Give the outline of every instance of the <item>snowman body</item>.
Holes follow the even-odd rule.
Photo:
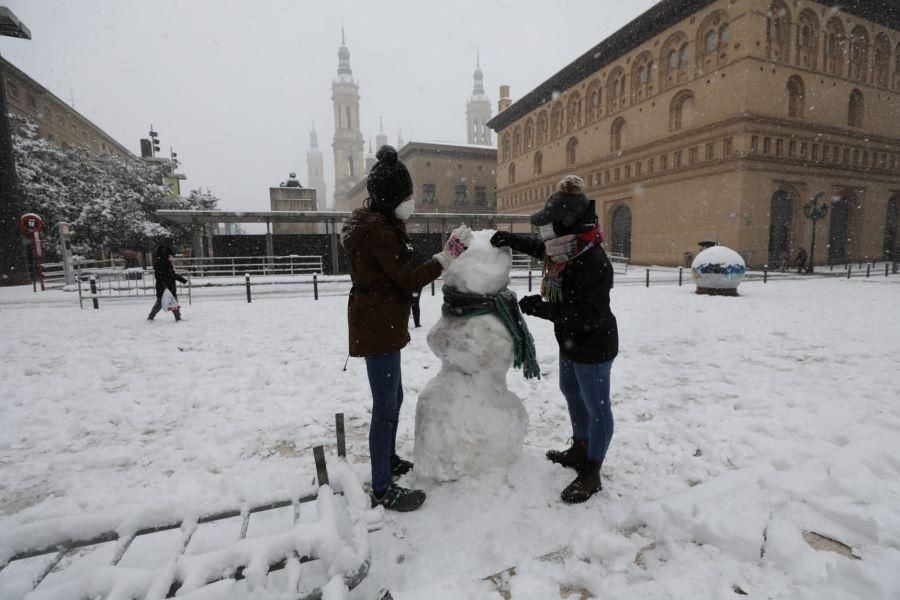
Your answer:
[[[441,370],[424,388],[417,402],[414,461],[417,475],[440,481],[448,481],[489,469],[506,467],[516,461],[521,454],[529,418],[521,400],[507,388],[506,375],[513,362],[514,347],[512,337],[501,320],[493,314],[466,317],[442,316],[428,334],[428,345],[442,362]],[[508,249],[496,249],[488,243],[493,231],[477,231],[468,250],[444,273],[445,283],[461,292],[494,295],[504,290],[509,282],[511,255]]]

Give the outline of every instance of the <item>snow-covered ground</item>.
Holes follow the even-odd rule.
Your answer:
[[[564,401],[557,388],[557,348],[548,323],[529,318],[544,377],[526,382],[519,371],[509,372],[509,388],[524,400],[531,420],[523,459],[511,468],[429,488],[429,499],[418,513],[387,515],[384,528],[370,535],[373,563],[366,581],[350,597],[369,600],[385,587],[399,600],[431,598],[501,598],[498,588],[516,599],[571,597],[658,599],[707,598],[894,599],[900,597],[900,301],[900,277],[866,279],[826,279],[744,283],[739,298],[700,297],[688,286],[621,286],[612,293],[623,346],[612,373],[616,431],[604,471],[604,490],[583,506],[566,506],[557,497],[573,474],[544,460],[545,449],[565,446],[570,432]],[[361,478],[368,478],[367,435],[370,402],[363,361],[351,358],[346,371],[346,298],[339,289],[313,302],[310,290],[293,287],[294,295],[255,295],[251,305],[236,295],[196,294],[180,325],[164,314],[151,324],[143,322],[153,298],[107,301],[99,311],[79,309],[72,294],[50,291],[31,303],[30,289],[0,289],[0,545],[22,524],[55,517],[132,514],[165,503],[192,513],[207,506],[237,506],[247,500],[282,497],[313,478],[312,445],[333,444],[333,413],[347,414],[350,460]],[[440,292],[422,297],[423,326],[403,354],[405,397],[398,444],[402,455],[412,455],[416,395],[440,367],[424,340],[440,311]],[[87,551],[67,560],[44,583],[57,585],[102,561]],[[0,598],[6,598],[29,570],[17,564],[0,573]],[[847,544],[851,553],[812,549],[829,543],[809,532]],[[233,586],[220,597],[242,598],[242,586]],[[154,564],[152,559],[133,556],[133,564]],[[522,296],[524,282],[518,279],[513,288]]]

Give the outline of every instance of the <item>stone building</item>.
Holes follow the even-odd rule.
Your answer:
[[[499,134],[498,210],[514,214],[538,210],[561,176],[572,171],[583,176],[607,234],[607,247],[640,263],[677,265],[704,239],[716,239],[740,252],[751,266],[778,265],[809,245],[812,229],[802,207],[813,194],[823,191],[831,209],[818,226],[815,263],[884,258],[900,245],[897,214],[900,197],[900,14],[889,0],[839,2],[833,0],[663,0],[514,103],[502,96],[499,113],[487,124]]]
[[[438,213],[475,214],[495,214],[497,203],[495,190],[497,150],[489,146],[412,141],[405,144],[399,151],[399,158],[407,167],[413,180],[416,214]],[[350,209],[359,207],[368,196],[365,178],[348,192],[347,197]],[[410,226],[410,232],[425,232],[425,226]]]
[[[3,71],[6,87],[8,110],[37,124],[37,135],[63,148],[85,145],[92,155],[111,153],[126,157],[135,157],[132,153],[100,128],[42,85],[5,59],[0,58],[0,67]]]
[[[311,188],[304,188],[296,178],[296,173],[291,173],[289,179],[276,187],[269,188],[271,211],[318,212],[317,195],[316,190]],[[320,233],[320,228],[318,224],[310,223],[273,223],[273,234],[305,234]]]
[[[335,180],[335,210],[347,210],[346,193],[359,181],[364,178],[364,141],[361,131],[359,115],[359,86],[353,78],[350,63],[350,55],[342,30],[342,44],[339,49],[339,66],[337,75],[332,84],[335,130],[333,144]]]

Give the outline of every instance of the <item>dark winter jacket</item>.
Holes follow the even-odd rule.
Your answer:
[[[402,221],[369,208],[362,208],[354,211],[342,230],[341,243],[348,255],[352,284],[348,306],[349,352],[351,356],[360,357],[372,356],[399,351],[410,342],[408,328],[411,295],[439,277],[442,271],[440,263],[432,259],[417,269],[412,266],[412,246]]]
[[[156,250],[154,257],[154,273],[157,284],[169,285],[173,285],[176,280],[182,283],[187,283],[187,279],[176,273],[172,264],[168,259],[169,256],[174,256],[173,250],[167,246],[161,245]]]
[[[591,364],[609,361],[615,358],[618,352],[618,338],[617,321],[610,308],[610,291],[613,286],[613,271],[611,263],[602,247],[597,246],[569,261],[562,276],[562,303],[556,304],[544,302],[535,315],[553,322],[556,337],[563,355],[573,362]],[[545,258],[545,245],[543,241],[532,236],[514,235],[510,240],[510,248],[539,259]]]

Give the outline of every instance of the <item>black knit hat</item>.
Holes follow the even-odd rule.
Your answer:
[[[551,195],[542,210],[531,216],[531,224],[538,227],[553,223],[555,235],[564,235],[586,231],[598,222],[594,201],[583,194],[584,182],[580,177],[573,175],[568,175],[559,182],[557,192]]]
[[[380,147],[376,155],[377,161],[368,174],[366,186],[372,203],[372,207],[383,212],[391,213],[405,200],[413,194],[413,183],[409,172],[404,164],[399,161],[397,150],[389,145]]]

